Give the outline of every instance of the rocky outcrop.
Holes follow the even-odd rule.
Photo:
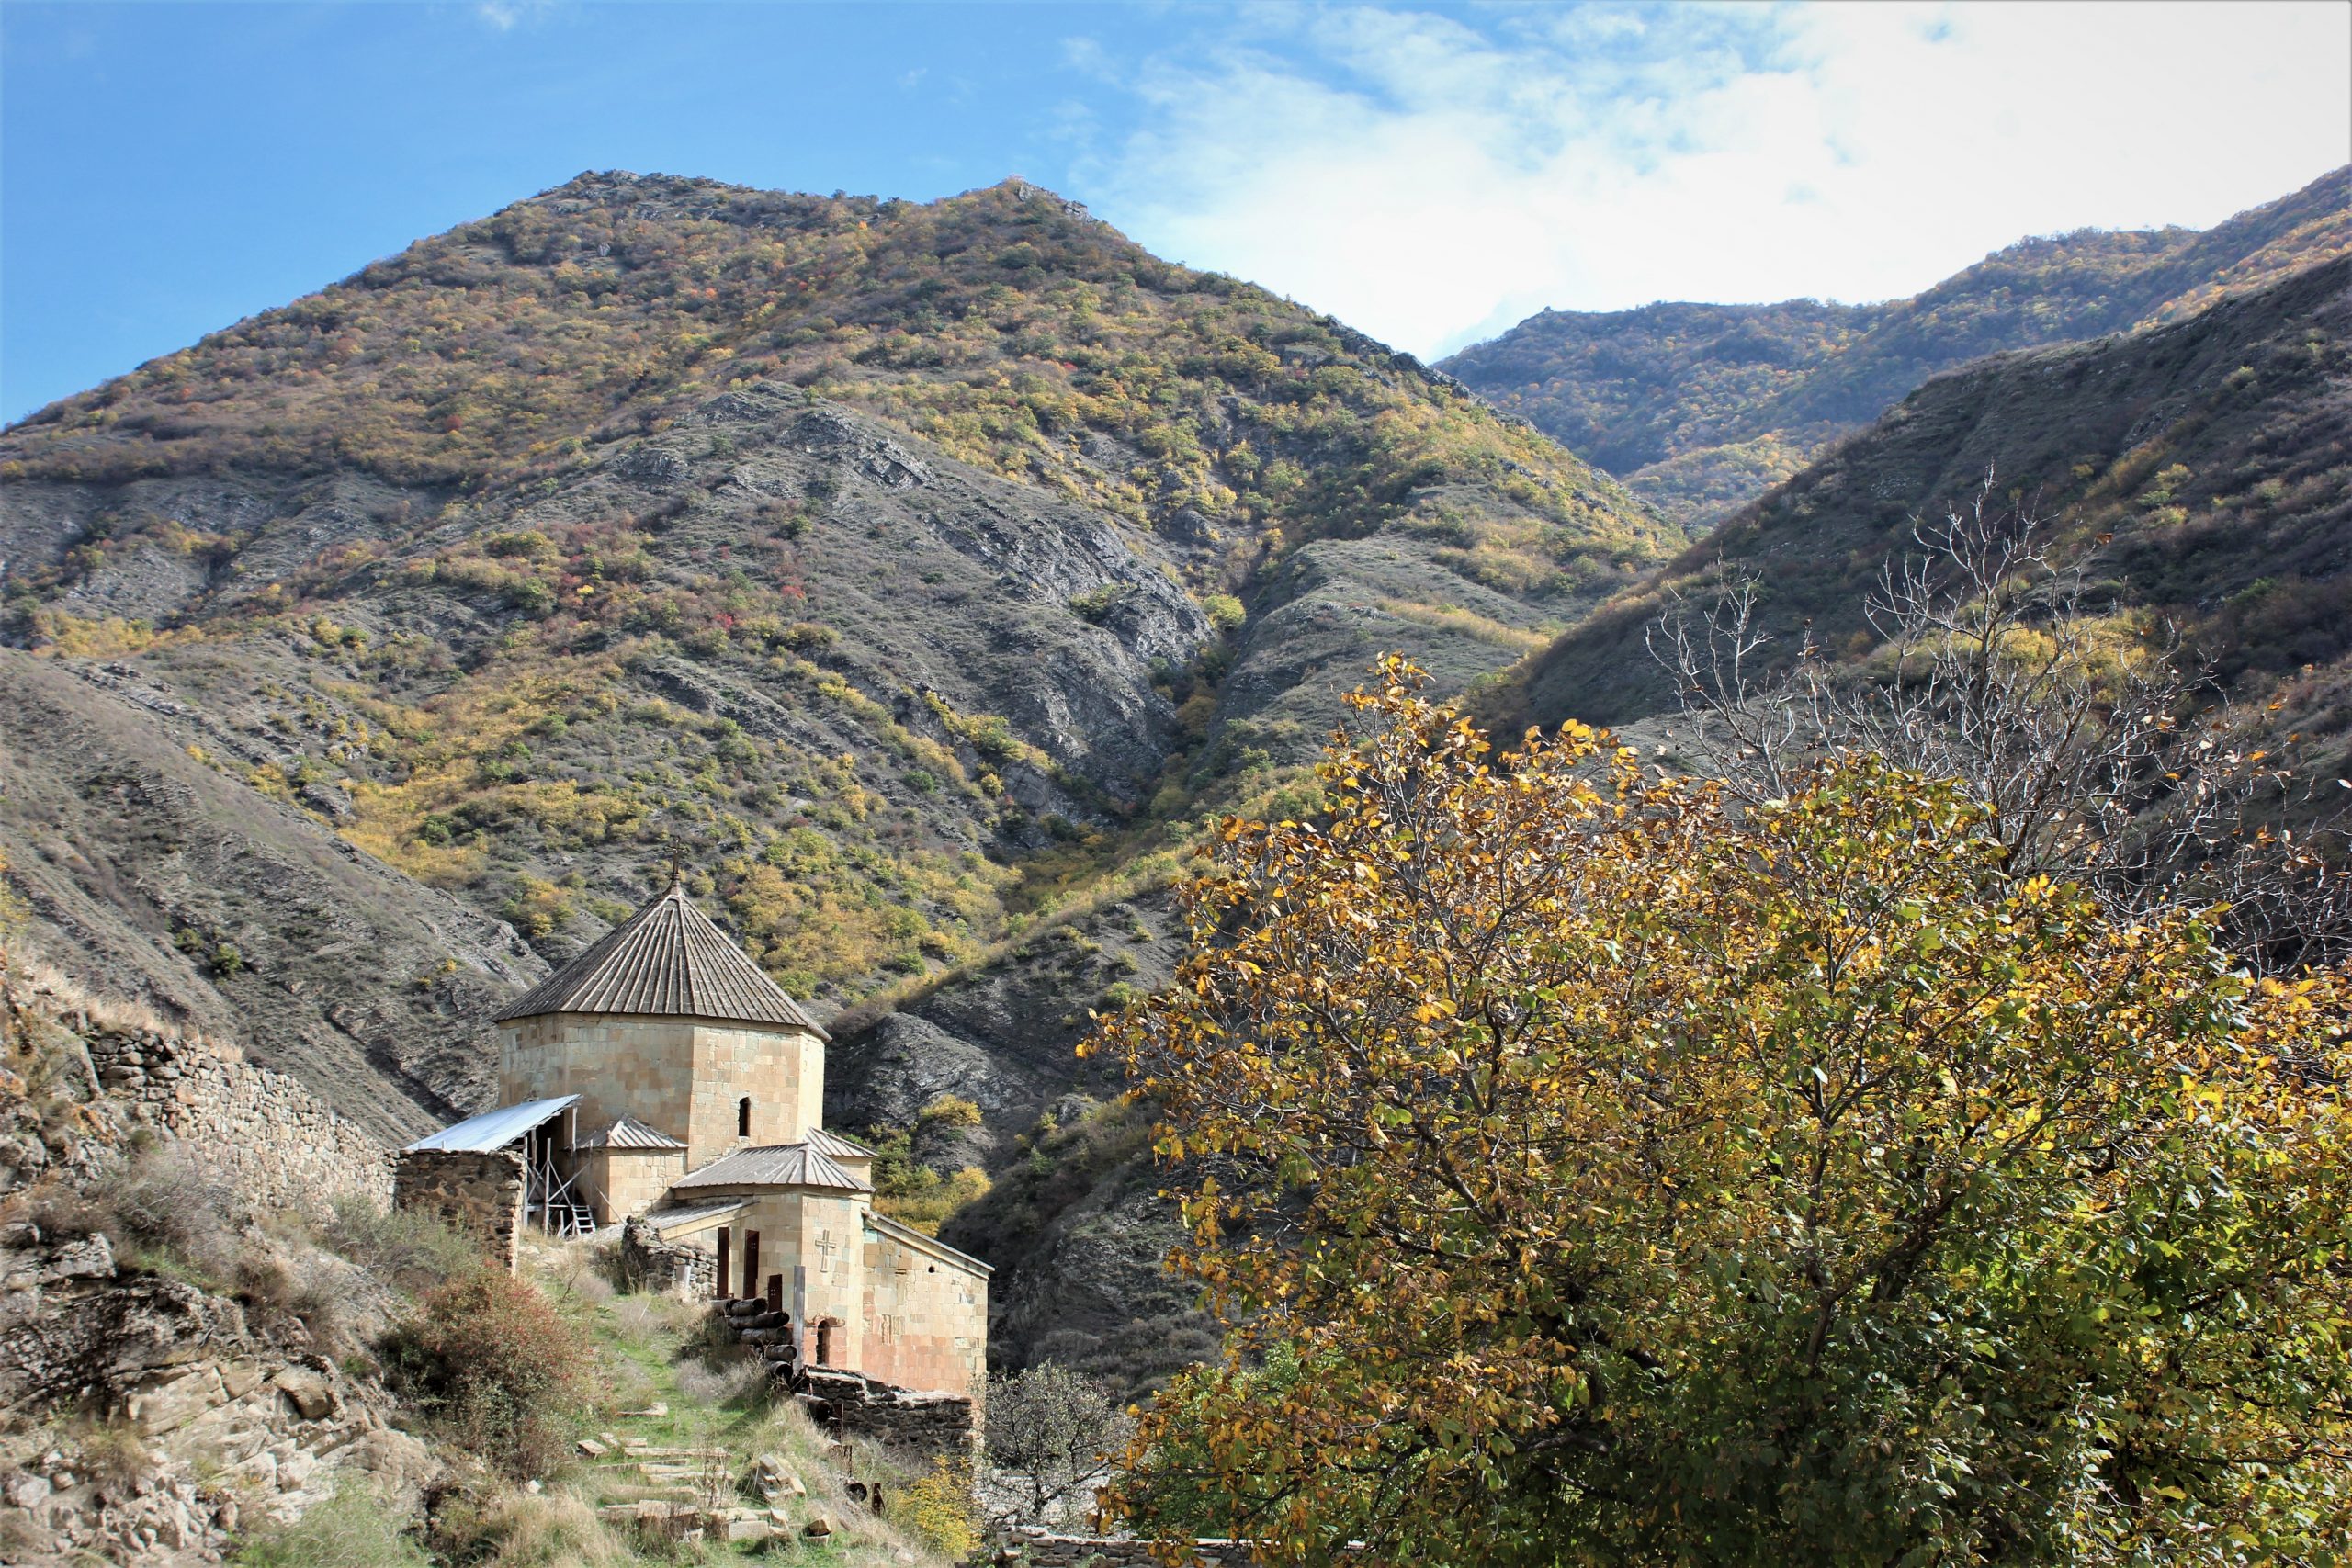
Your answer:
[[[327,1495],[352,1466],[394,1492],[415,1492],[439,1470],[424,1445],[393,1426],[399,1407],[356,1357],[346,1371],[311,1327],[339,1315],[356,1325],[382,1319],[381,1289],[352,1267],[245,1224],[220,1232],[246,1300],[197,1278],[186,1260],[137,1255],[106,1205],[122,1199],[127,1153],[143,1147],[166,1153],[187,1175],[165,1201],[290,1217],[316,1212],[337,1192],[379,1201],[390,1190],[384,1150],[291,1079],[77,992],[57,976],[33,974],[0,953],[0,1406],[24,1417],[0,1431],[0,1562],[28,1563],[89,1560],[149,1564],[217,1562],[232,1534],[260,1517],[293,1517]],[[160,1223],[191,1228],[188,1215],[163,1215]]]
[[[379,1384],[355,1380],[320,1351],[256,1329],[241,1304],[178,1279],[120,1272],[105,1235],[60,1239],[21,1221],[7,1227],[0,1251],[0,1405],[24,1412],[65,1408],[83,1412],[83,1424],[62,1443],[39,1427],[0,1438],[0,1548],[8,1562],[48,1561],[87,1551],[119,1562],[217,1561],[231,1534],[260,1515],[291,1518],[329,1495],[341,1470],[351,1466],[396,1490],[416,1491],[440,1470],[423,1444],[392,1426],[398,1408]]]

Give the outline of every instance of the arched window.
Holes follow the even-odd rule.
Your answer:
[[[738,1110],[738,1136],[748,1137],[751,1132],[752,1099],[746,1095],[739,1100]]]

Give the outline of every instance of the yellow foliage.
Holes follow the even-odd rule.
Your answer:
[[[2196,910],[2125,924],[2074,886],[2008,876],[1987,812],[1957,788],[1849,757],[1761,807],[1736,808],[1713,786],[1661,776],[1580,725],[1503,756],[1395,660],[1361,747],[1335,741],[1320,769],[1327,819],[1226,822],[1208,870],[1185,887],[1194,947],[1168,987],[1104,1021],[1084,1049],[1125,1056],[1181,1177],[1188,1241],[1170,1258],[1231,1324],[1231,1363],[1177,1380],[1148,1415],[1120,1504],[1148,1528],[1250,1537],[1266,1562],[1328,1562],[1328,1542],[1360,1540],[1370,1562],[1988,1562],[2033,1539],[2038,1561],[2212,1562],[2318,1560],[2352,1528],[2352,1347],[2341,1273],[2352,1228],[2352,977],[2333,972],[2257,987],[2232,964]]]

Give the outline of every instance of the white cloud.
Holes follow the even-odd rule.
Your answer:
[[[554,0],[479,0],[473,11],[476,19],[497,33],[507,33],[526,23],[535,23],[545,18],[553,9]]]
[[[1220,37],[1190,52],[1117,61],[1091,39],[1072,52],[1137,99],[1140,125],[1109,152],[1079,163],[1077,183],[1097,210],[1164,254],[1256,279],[1417,352],[1438,353],[1496,332],[1539,308],[1621,309],[1659,299],[1883,299],[1913,293],[2018,237],[2085,226],[2208,225],[2352,160],[2352,8],[2334,4],[2240,4],[1842,5],[1564,8],[1441,16],[1401,10],[1273,7],[1240,13]]]

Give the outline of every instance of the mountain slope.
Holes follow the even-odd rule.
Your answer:
[[[1283,786],[1379,649],[1406,648],[1457,687],[1508,662],[1661,557],[1668,536],[1614,484],[1401,355],[1243,283],[1166,265],[1058,197],[1016,182],[929,205],[761,193],[690,180],[601,174],[526,200],[56,406],[0,435],[0,571],[12,680],[48,706],[12,738],[13,801],[99,801],[85,731],[196,800],[216,846],[176,880],[153,875],[144,800],[85,807],[79,834],[31,806],[0,819],[53,956],[142,978],[151,995],[403,1130],[479,1104],[488,1087],[487,1005],[595,938],[676,852],[701,895],[780,981],[829,1011],[980,963],[1071,888],[1150,883],[1204,812]],[[1011,1063],[990,1111],[1009,1136],[1069,1082],[1062,1019],[1104,985],[1029,987],[989,1039],[899,1034]],[[288,896],[255,867],[315,859],[322,849],[373,883],[306,882],[303,897],[368,908],[368,936],[266,916]],[[940,1002],[923,1026],[973,1029]]]
[[[1674,711],[1672,684],[1643,646],[1670,590],[1703,597],[1718,573],[1756,575],[1769,625],[1785,650],[1806,630],[1819,646],[1863,658],[1871,644],[1861,603],[1883,566],[1907,549],[1914,519],[1964,502],[1991,470],[2004,491],[2032,498],[2075,551],[2098,550],[2100,592],[2117,605],[2143,606],[2174,621],[2225,679],[2288,692],[2279,724],[2316,738],[2332,754],[2352,736],[2352,256],[2322,264],[2166,326],[2098,343],[2001,355],[1928,381],[1873,426],[1742,511],[1665,568],[1517,669],[1483,699],[1484,715],[1510,729],[1571,717],[1618,725]]]
[[[1660,304],[1622,313],[1544,312],[1443,362],[1443,369],[1613,474],[1674,520],[1693,525],[1747,501],[1796,471],[1839,434],[1867,423],[1928,377],[1986,354],[2083,339],[2182,319],[2228,294],[2245,292],[2352,248],[2352,168],[2205,231],[2084,231],[2011,245],[1914,299],[1864,307],[1795,301],[1757,306]]]

